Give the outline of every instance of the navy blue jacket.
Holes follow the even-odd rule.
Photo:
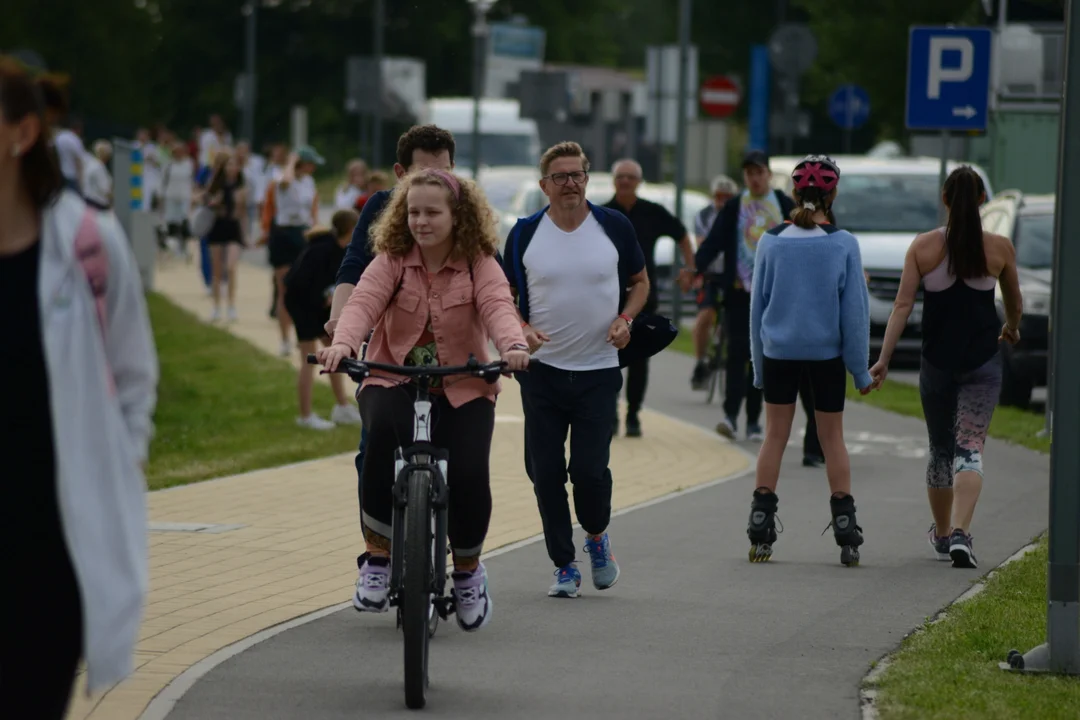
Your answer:
[[[619,312],[625,305],[630,278],[645,269],[645,258],[633,227],[626,215],[621,212],[587,202],[589,209],[618,251],[618,271],[620,286]],[[528,286],[523,257],[548,207],[532,215],[518,220],[508,237],[502,262],[505,274],[511,287],[517,290],[519,312],[526,323],[529,319],[529,307]],[[573,257],[568,257],[567,262],[573,262]]]
[[[356,285],[361,275],[373,258],[369,244],[368,233],[372,225],[389,200],[392,190],[385,190],[374,193],[365,203],[353,232],[351,240],[345,251],[345,256],[338,271],[336,279],[336,284],[347,283]]]
[[[698,248],[695,255],[695,267],[699,269],[708,268],[720,253],[724,253],[724,270],[721,280],[721,285],[725,294],[733,289],[736,276],[738,221],[742,194],[729,198],[720,211],[719,216],[715,219],[708,235]],[[788,218],[794,208],[794,201],[780,190],[773,190],[784,218]]]

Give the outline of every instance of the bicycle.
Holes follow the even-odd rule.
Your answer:
[[[711,404],[720,386],[722,386],[726,375],[726,348],[723,318],[718,318],[712,334],[706,363],[708,372],[707,382],[706,404]]]
[[[447,577],[447,527],[448,489],[446,481],[449,453],[431,444],[431,413],[430,380],[435,377],[466,375],[482,378],[491,385],[507,370],[504,362],[481,364],[471,355],[464,366],[399,366],[346,358],[340,361],[337,371],[346,373],[354,382],[361,383],[376,370],[403,376],[418,387],[414,406],[414,434],[412,445],[395,450],[395,480],[392,492],[394,506],[392,523],[391,568],[388,597],[390,606],[397,608],[397,626],[404,632],[405,705],[412,710],[425,707],[428,678],[429,642],[438,625],[439,618],[446,620],[454,611],[454,597],[444,594]],[[310,353],[306,361],[318,365],[316,356]]]

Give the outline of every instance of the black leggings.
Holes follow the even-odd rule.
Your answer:
[[[449,452],[447,479],[449,489],[448,534],[455,557],[479,557],[488,530],[492,507],[489,466],[492,435],[494,429],[495,405],[490,399],[482,397],[454,408],[444,396],[432,395],[432,444]],[[359,407],[367,437],[361,493],[361,517],[364,530],[388,540],[392,537],[394,466],[395,449],[412,445],[416,389],[411,384],[392,388],[368,385],[359,392]]]

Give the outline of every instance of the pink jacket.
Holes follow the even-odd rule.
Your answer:
[[[487,351],[489,336],[503,355],[513,346],[526,344],[519,319],[504,272],[494,257],[484,255],[474,260],[472,280],[467,260],[450,260],[430,281],[418,247],[414,246],[407,256],[401,257],[378,254],[365,270],[343,310],[334,332],[333,343],[347,345],[355,357],[372,327],[374,332],[366,357],[374,362],[401,365],[420,338],[430,315],[440,365],[465,365],[471,352],[481,363],[489,362]],[[494,399],[501,388],[499,383],[489,385],[482,379],[453,377],[446,385],[445,394],[454,408],[480,397]],[[366,379],[364,385],[394,386],[401,381],[385,375]],[[401,287],[390,306],[391,298],[400,281]]]

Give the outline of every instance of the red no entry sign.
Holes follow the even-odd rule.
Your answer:
[[[703,112],[714,117],[726,117],[732,114],[738,106],[740,99],[740,93],[736,84],[729,78],[725,76],[716,76],[705,79],[700,92],[700,102]]]

